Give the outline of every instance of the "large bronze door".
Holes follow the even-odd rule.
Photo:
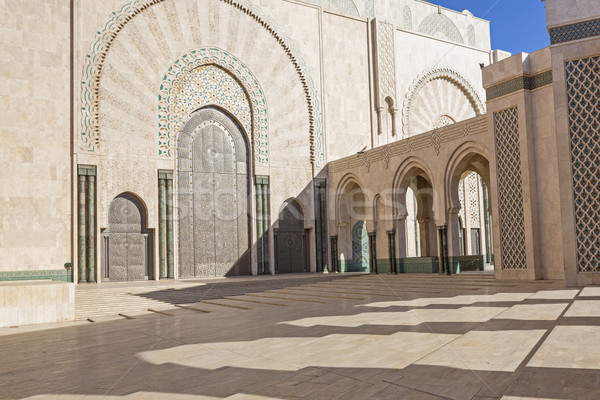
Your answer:
[[[276,273],[292,273],[305,272],[309,270],[307,252],[307,242],[304,227],[304,218],[301,207],[294,201],[287,204],[280,214],[278,220],[279,226],[275,234],[276,266]]]
[[[103,280],[118,281],[145,280],[149,278],[151,266],[148,260],[148,233],[144,232],[145,224],[145,210],[135,196],[128,194],[121,194],[112,201],[109,210],[109,227],[103,234],[105,257],[105,262],[103,266]]]
[[[249,193],[248,170],[248,147],[240,127],[225,113],[219,109],[207,108],[194,113],[181,132],[178,142],[178,193],[179,215],[179,256],[181,277],[221,276],[247,274],[251,274],[251,263],[249,239],[248,197]]]

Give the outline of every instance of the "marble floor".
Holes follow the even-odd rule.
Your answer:
[[[307,274],[275,277],[78,286],[76,295],[78,321],[56,325],[0,328],[0,399],[271,399],[600,399],[600,288],[567,289],[560,281],[525,282],[499,281],[488,275],[467,274],[456,276],[422,275],[324,275]]]

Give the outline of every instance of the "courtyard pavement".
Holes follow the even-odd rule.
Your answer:
[[[456,276],[422,275],[366,275],[310,274],[285,276],[77,286],[77,321],[61,324],[0,329],[0,399],[224,399],[600,399],[600,287],[566,288],[561,281],[521,282],[496,280],[490,275],[467,274]]]

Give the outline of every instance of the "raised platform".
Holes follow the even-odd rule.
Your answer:
[[[52,323],[73,320],[75,315],[74,310],[74,283],[47,280],[28,281],[12,281],[0,282],[0,327],[5,327],[44,323]]]

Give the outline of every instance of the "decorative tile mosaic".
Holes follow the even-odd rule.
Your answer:
[[[65,269],[60,270],[49,270],[27,271],[6,271],[0,272],[0,281],[12,281],[35,280],[48,280],[68,282],[72,282],[72,271],[70,272]]]
[[[194,110],[207,105],[216,105],[222,107],[234,115],[252,139],[255,163],[268,164],[268,121],[266,100],[258,82],[247,68],[234,56],[218,48],[200,48],[184,55],[175,62],[163,79],[159,94],[159,155],[165,157],[173,156],[174,142],[180,129]]]
[[[575,219],[577,258],[578,272],[600,272],[600,193],[598,189],[600,185],[600,56],[565,62],[568,105],[569,111],[569,127]]]
[[[369,262],[369,248],[367,231],[366,227],[366,223],[363,221],[359,221],[353,226],[352,231],[352,264],[356,267],[368,268]]]
[[[573,24],[561,26],[549,29],[550,38],[551,44],[556,44],[600,35],[600,19],[595,19],[593,20],[585,21]]]
[[[424,19],[419,26],[418,31],[422,33],[436,37],[440,37],[447,40],[459,43],[464,43],[463,38],[455,24],[445,15],[437,13],[433,13],[424,18]]]
[[[526,269],[527,265],[522,183],[521,161],[519,141],[518,116],[517,106],[494,113],[494,128],[496,149],[498,184],[499,220],[503,269]]]
[[[529,90],[533,90],[553,83],[553,79],[552,74],[552,70],[549,70],[533,76],[521,76],[499,84],[492,87],[486,90],[486,97],[488,101],[524,89]]]
[[[178,82],[173,94],[172,110],[171,115],[173,132],[179,132],[183,124],[192,112],[204,106],[211,105],[219,106],[232,113],[249,135],[252,131],[252,112],[249,101],[244,90],[236,80],[231,75],[221,68],[214,65],[206,65],[195,69],[186,75]]]

